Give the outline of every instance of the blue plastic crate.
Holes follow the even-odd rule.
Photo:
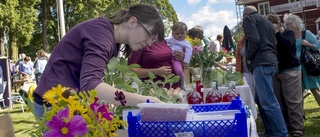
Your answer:
[[[176,122],[140,122],[140,115],[135,116],[134,117],[130,111],[127,116],[128,120],[128,133],[129,137],[176,137],[177,134],[181,135],[178,137],[185,137],[188,135],[192,135],[195,137],[248,137],[247,122],[247,118],[246,111],[240,99],[232,100],[232,103],[220,103],[206,104],[192,105],[191,108],[196,112],[194,113],[201,112],[207,112],[229,110],[240,110],[240,113],[235,113],[235,119],[231,120],[204,121],[186,121],[180,122],[182,121]]]

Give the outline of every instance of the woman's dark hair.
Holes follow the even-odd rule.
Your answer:
[[[188,29],[188,34],[190,38],[198,38],[202,40],[203,38],[203,30],[199,29],[194,27],[195,28],[193,28],[189,30]]]
[[[32,59],[28,56],[27,55],[24,59],[24,61],[30,61]]]
[[[113,24],[120,24],[127,21],[133,16],[135,17],[144,24],[153,25],[154,25],[153,30],[150,32],[154,35],[157,35],[158,41],[163,41],[164,39],[164,25],[160,15],[156,8],[151,5],[147,4],[136,4],[131,6],[130,6],[128,10],[121,10],[117,12],[117,13],[110,17],[109,16],[109,21]],[[130,47],[126,43],[124,50],[124,54],[127,58],[130,55],[131,51]],[[119,48],[121,47],[119,46],[118,46]]]
[[[218,34],[216,38],[218,40],[222,39],[224,37],[222,35]]]

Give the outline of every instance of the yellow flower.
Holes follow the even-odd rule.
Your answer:
[[[72,97],[71,92],[73,92],[75,92],[70,89],[71,88],[63,87],[62,87],[60,83],[55,89],[55,87],[51,89],[56,92],[58,97],[59,97],[58,99],[59,101],[63,101],[69,104],[71,103],[69,102],[73,102],[73,100],[77,99],[77,96],[73,96]],[[66,92],[70,92],[71,93],[69,93]],[[67,94],[66,94],[64,93],[68,93]]]
[[[51,104],[55,104],[58,103],[57,97],[58,99],[58,97],[55,91],[51,90],[48,90],[48,91],[44,93],[43,97],[44,101]]]
[[[116,132],[120,126],[127,126],[127,123],[125,121],[121,120],[117,116],[113,117],[113,116],[108,107],[107,109],[108,115],[110,111],[110,115],[108,121],[99,111],[98,116],[91,107],[97,98],[97,90],[90,90],[86,92],[80,92],[77,95],[76,91],[67,87],[64,87],[59,84],[57,87],[54,87],[46,92],[43,96],[44,100],[53,105],[50,110],[44,112],[43,119],[39,122],[41,130],[38,131],[47,130],[46,122],[51,120],[55,116],[56,116],[58,111],[62,109],[68,108],[70,113],[69,114],[69,119],[65,118],[63,119],[65,123],[68,123],[70,119],[76,115],[83,117],[90,131],[84,136],[105,136],[112,137],[117,136]],[[65,129],[61,132],[67,132]]]
[[[62,101],[68,104],[69,104],[78,98],[78,97],[75,92],[75,91],[71,89],[66,87],[62,87],[60,83],[57,87],[53,87],[52,89],[47,91],[43,96],[44,100],[45,101],[53,105],[54,105]]]
[[[192,47],[196,46],[200,46],[201,44],[201,39],[197,38],[192,38],[188,36],[190,35],[187,35],[186,38],[186,40],[190,41],[189,42],[192,46]]]
[[[79,115],[83,117],[86,121],[90,119],[89,118],[86,112],[87,112],[87,108],[85,108],[85,105],[80,103],[79,101],[72,101],[71,103],[70,101],[68,105],[67,105],[69,109],[70,113],[69,115],[71,116],[69,117],[73,117],[75,115]]]

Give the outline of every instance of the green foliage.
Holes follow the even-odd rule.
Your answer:
[[[35,57],[35,51],[42,49],[50,53],[58,42],[60,41],[60,34],[58,8],[57,0],[8,0],[6,1],[0,1],[0,30],[5,30],[7,38],[14,40],[18,46],[20,53],[24,52],[25,53],[33,58]],[[168,31],[171,23],[178,21],[177,15],[169,1],[169,0],[93,0],[82,0],[78,1],[70,0],[63,0],[66,32],[78,23],[103,15],[109,16],[117,11],[121,9],[126,9],[131,5],[135,3],[148,3],[154,5],[159,11],[163,18],[168,21],[166,31]],[[13,37],[15,38],[10,38],[9,36]],[[12,52],[16,52],[14,49]],[[10,33],[13,35],[8,35]]]
[[[166,91],[167,91],[164,87],[165,84],[170,84],[170,88],[174,82],[175,83],[179,81],[179,76],[175,76],[172,74],[167,76],[164,81],[158,81],[154,82],[153,79],[157,77],[153,73],[149,72],[148,75],[149,75],[149,79],[144,81],[141,81],[137,75],[137,74],[129,70],[131,69],[141,67],[137,64],[135,64],[127,65],[127,62],[125,58],[113,58],[111,59],[110,59],[108,64],[104,71],[104,82],[105,82],[119,89],[133,93],[135,93],[148,96],[153,96],[159,98],[161,101],[166,102],[170,102],[175,103],[178,98],[179,101],[179,97],[175,95],[168,95]],[[129,108],[134,108],[132,107],[115,106],[113,109],[113,112],[118,115],[122,115],[122,109]]]
[[[233,69],[228,69],[226,72],[224,77],[225,83],[226,84],[231,81],[234,81],[235,83],[235,85],[240,85],[244,84],[243,77],[242,73],[238,72],[237,72]]]
[[[166,76],[164,81],[158,81],[154,82],[153,80],[157,77],[152,73],[150,72],[148,73],[149,79],[144,81],[141,81],[137,75],[137,74],[129,70],[131,69],[141,67],[137,64],[135,64],[127,65],[127,62],[125,58],[121,57],[122,58],[114,58],[110,59],[105,70],[104,75],[105,75],[104,80],[107,83],[114,86],[119,89],[134,93],[136,93],[149,96],[154,96],[165,102],[170,102],[173,100],[167,95],[163,95],[163,93],[166,93],[164,87],[167,83],[171,87],[173,83],[175,83],[179,81],[179,76],[176,76],[173,74]],[[132,86],[132,83],[136,83],[137,87]]]
[[[219,86],[224,85],[224,77],[226,72],[222,70],[218,69],[213,69],[213,71],[211,73],[211,79],[216,81]]]
[[[239,23],[239,24],[235,26],[232,30],[236,30],[235,31],[233,35],[236,42],[240,40],[240,39],[244,37],[244,34],[242,26],[242,22]]]
[[[209,49],[208,45],[205,45],[202,52],[198,52],[198,54],[196,54],[196,58],[201,62],[201,66],[204,67],[211,67],[215,64],[213,63],[216,62],[220,61],[223,57],[223,55],[219,53],[214,53],[211,51]]]
[[[219,62],[223,57],[223,54],[219,53],[215,53],[209,50],[209,49],[208,45],[205,45],[203,49],[203,51],[198,51],[195,55],[195,62],[200,62],[200,67],[205,68],[212,68],[215,62]]]

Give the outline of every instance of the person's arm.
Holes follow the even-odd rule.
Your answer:
[[[257,52],[259,48],[260,36],[256,25],[254,21],[254,18],[250,16],[246,17],[243,22],[243,27],[246,40],[248,41],[247,44],[246,54],[246,58],[249,62],[248,61],[249,65],[253,59],[256,52]]]
[[[166,76],[170,74],[172,70],[170,66],[161,66],[163,67],[155,68],[137,68],[129,69],[134,72],[138,75],[139,78],[144,78],[148,77],[148,72],[152,72],[155,75],[163,77],[164,74]],[[141,65],[141,59],[143,52],[143,50],[139,50],[137,51],[133,51],[128,59],[128,65],[133,64],[137,64]]]
[[[319,50],[320,46],[320,45],[313,33],[312,33],[308,30],[306,30],[306,38],[301,41],[301,44],[310,48],[314,50]]]
[[[275,34],[277,41],[282,45],[280,46],[285,46],[286,48],[290,48],[291,46],[295,46],[295,35],[293,31],[289,30],[285,31],[284,33],[282,33],[279,31]]]
[[[143,68],[137,68],[129,69],[134,72],[138,75],[139,78],[144,78],[149,77],[148,74],[148,72],[151,72],[155,75],[162,77],[166,76],[170,74],[171,74],[172,70],[170,66],[161,66],[163,67],[149,69]]]
[[[217,62],[214,62],[214,67],[218,67],[223,70],[226,71],[227,71],[227,67],[226,67],[222,65]]]
[[[191,44],[187,41],[185,42],[186,46],[185,44],[185,49],[184,56],[185,54],[183,61],[185,63],[189,64],[190,62],[190,60],[192,56],[192,48]]]
[[[122,91],[125,96],[126,104],[126,106],[137,106],[138,103],[144,103],[148,99],[152,102],[158,103],[162,103],[158,98],[149,96],[143,96],[136,93],[132,93],[120,90],[105,83],[100,83],[95,89],[98,93],[99,100],[100,99],[106,101],[106,103],[118,104],[118,105],[122,104],[120,102],[115,100],[115,92],[118,91]]]

